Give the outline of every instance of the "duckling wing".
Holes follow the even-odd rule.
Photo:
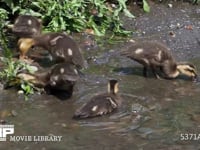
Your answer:
[[[89,102],[85,104],[79,109],[75,112],[74,117],[77,118],[84,118],[98,116],[110,113],[111,112],[117,108],[118,106],[117,102],[115,101],[114,97],[106,95],[98,95],[100,96],[93,97]]]
[[[168,48],[161,44],[160,43],[148,41],[149,42],[142,42],[135,44],[134,44],[127,49],[127,50],[121,52],[121,55],[132,59],[144,65],[149,66],[151,65],[156,66],[162,66],[163,64],[166,60],[173,60],[173,57],[172,57],[170,52],[169,52]]]
[[[65,35],[63,35],[63,38],[60,38],[56,40],[56,43],[53,43],[50,51],[53,56],[57,61],[64,62],[64,61],[67,62],[73,63],[75,65],[81,68],[84,67],[84,59],[82,53],[81,53],[79,48],[75,41],[71,38]]]

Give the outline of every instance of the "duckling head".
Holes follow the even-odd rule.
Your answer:
[[[193,64],[186,62],[181,62],[177,64],[177,70],[182,74],[192,78],[193,79],[197,79],[197,77],[198,77],[196,68]]]
[[[18,44],[19,48],[22,53],[26,53],[31,47],[35,45],[35,40],[32,38],[20,38],[18,42]]]
[[[108,93],[115,94],[117,94],[119,90],[118,83],[118,81],[113,79],[114,80],[110,80],[108,84]]]

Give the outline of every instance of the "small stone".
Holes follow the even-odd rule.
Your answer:
[[[172,31],[170,31],[169,34],[170,36],[175,37],[177,35]]]
[[[19,95],[24,94],[24,91],[22,90],[20,90],[17,92]]]
[[[129,42],[133,43],[137,42],[135,40],[131,39],[130,38]]]
[[[0,120],[0,124],[4,124],[8,121],[5,120]]]
[[[117,8],[115,4],[111,4],[112,9],[113,8]]]
[[[177,23],[177,28],[180,28],[181,27],[180,23]]]
[[[189,30],[193,30],[193,26],[192,25],[188,25],[184,27],[186,28],[185,29]]]
[[[13,117],[17,116],[17,113],[14,109],[13,111],[12,109],[11,114]]]
[[[147,33],[144,31],[142,31],[142,34],[145,35]]]
[[[66,128],[68,126],[64,123],[63,123],[60,125],[64,128]]]
[[[168,4],[168,7],[171,8],[174,6],[172,4]]]

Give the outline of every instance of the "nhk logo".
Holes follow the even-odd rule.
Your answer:
[[[0,125],[0,141],[6,141],[6,138],[8,134],[14,134],[14,125]]]

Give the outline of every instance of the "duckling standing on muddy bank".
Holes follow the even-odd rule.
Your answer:
[[[74,118],[85,118],[99,116],[107,114],[112,112],[121,106],[122,100],[120,96],[118,94],[118,81],[116,80],[110,80],[108,84],[108,92],[106,93],[95,96],[89,101],[77,110],[74,115]]]
[[[169,48],[168,48],[164,45],[158,42],[154,41],[144,41],[142,42],[135,42],[126,50],[121,52],[121,55],[125,56],[132,59],[136,61],[144,66],[143,70],[143,74],[146,78],[147,76],[147,69],[150,68],[155,76],[155,77],[159,79],[160,77],[158,73],[158,69],[159,70],[163,73],[165,78],[175,78],[181,74],[192,78],[193,80],[197,78],[197,72],[195,67],[193,64],[186,62],[176,62],[171,53]]]
[[[47,34],[40,35],[33,38],[21,38],[18,44],[19,46],[20,51],[25,55],[32,46],[36,46],[44,48],[44,49],[49,51],[53,58],[57,63],[64,62],[68,62],[73,64],[76,66],[81,68],[84,67],[85,63],[82,55],[78,46],[74,40],[70,37],[63,33],[45,33]]]

